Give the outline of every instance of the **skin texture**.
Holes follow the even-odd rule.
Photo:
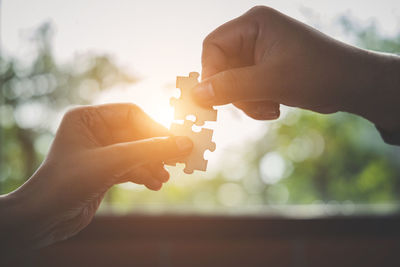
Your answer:
[[[185,155],[191,151],[192,143],[187,137],[174,137],[163,127],[152,120],[137,106],[130,104],[110,104],[98,106],[80,107],[68,112],[63,119],[47,157],[33,176],[17,190],[5,196],[0,196],[0,210],[2,217],[0,224],[0,245],[6,245],[8,249],[2,252],[16,251],[34,247],[41,247],[67,238],[74,235],[86,226],[92,219],[104,195],[111,186],[118,183],[131,182],[144,185],[151,190],[159,190],[169,178],[169,173],[165,170],[162,162],[166,160],[172,160]]]
[[[203,44],[202,61],[202,82],[193,91],[194,98],[202,105],[220,105],[232,103],[252,118],[262,120],[275,119],[279,117],[279,104],[306,109],[321,113],[333,113],[339,111],[345,111],[363,116],[382,128],[389,130],[400,130],[400,123],[396,117],[400,110],[399,100],[400,74],[399,57],[375,53],[347,45],[328,36],[271,8],[262,6],[253,8],[243,15],[220,26],[206,37]]]

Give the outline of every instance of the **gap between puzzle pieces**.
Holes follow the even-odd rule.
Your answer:
[[[208,161],[204,159],[204,151],[207,150],[214,151],[216,148],[216,144],[212,140],[213,130],[204,128],[199,132],[192,132],[193,121],[185,121],[184,124],[173,123],[170,129],[173,134],[179,136],[186,136],[190,138],[193,142],[193,148],[191,153],[186,157],[173,162],[166,162],[166,164],[172,166],[176,166],[176,163],[184,163],[185,165],[184,172],[188,174],[192,173],[196,170],[204,171],[207,169],[207,165]]]
[[[186,120],[187,116],[191,115],[195,117],[195,125],[200,126],[204,125],[205,121],[217,121],[217,110],[211,108],[203,107],[195,102],[191,95],[191,89],[195,87],[199,83],[198,81],[199,73],[195,72],[191,72],[188,77],[178,76],[176,82],[176,88],[179,88],[181,92],[180,98],[171,98],[170,103],[174,108],[174,120]]]

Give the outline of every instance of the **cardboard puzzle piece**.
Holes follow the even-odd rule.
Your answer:
[[[203,107],[196,103],[193,99],[190,92],[192,88],[196,86],[199,82],[198,81],[199,73],[195,72],[191,72],[188,77],[178,76],[176,80],[176,87],[180,89],[181,93],[180,98],[171,98],[170,102],[171,106],[174,106],[174,120],[186,120],[187,116],[190,115],[195,116],[195,125],[200,126],[204,125],[205,121],[217,121],[217,110],[211,108]]]
[[[192,140],[194,144],[192,152],[188,156],[183,159],[177,160],[176,162],[185,163],[184,173],[191,174],[195,170],[206,171],[208,161],[204,159],[204,151],[206,150],[215,151],[216,145],[212,140],[213,130],[204,128],[202,128],[200,132],[192,132],[193,121],[184,120],[184,124],[179,124],[173,123],[170,128],[171,132],[175,135],[180,136],[187,136]],[[176,166],[175,162],[167,162],[166,165]]]

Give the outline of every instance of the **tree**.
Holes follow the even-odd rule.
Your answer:
[[[384,144],[374,126],[366,120],[350,114],[341,113],[329,115],[322,115],[306,111],[289,109],[282,118],[266,127],[264,136],[256,141],[234,149],[225,155],[225,161],[218,172],[208,179],[198,173],[189,177],[183,177],[180,170],[171,169],[173,179],[159,192],[152,192],[135,187],[133,192],[125,187],[113,187],[108,194],[108,202],[103,203],[103,208],[110,204],[113,209],[121,211],[186,208],[209,211],[221,207],[233,208],[242,207],[246,209],[277,204],[305,204],[336,201],[342,203],[348,201],[367,203],[398,202],[400,193],[400,148]],[[2,142],[2,154],[0,176],[1,193],[9,192],[27,179],[43,158],[45,148],[52,139],[49,122],[54,120],[59,111],[72,104],[88,104],[100,91],[109,89],[118,84],[135,82],[135,78],[123,72],[108,56],[85,55],[73,60],[68,64],[60,65],[54,61],[51,48],[52,26],[44,23],[33,35],[37,54],[32,64],[21,62],[13,58],[8,59],[3,56],[0,60],[0,83],[2,102],[0,106]],[[348,34],[356,39],[357,45],[369,49],[390,52],[400,51],[400,34],[394,37],[381,36],[375,24],[362,28],[345,16],[340,19]]]
[[[102,91],[107,90],[118,84],[136,82],[135,78],[118,67],[111,58],[105,55],[80,55],[67,64],[58,64],[54,58],[52,48],[53,29],[51,23],[45,23],[32,33],[31,42],[34,48],[32,62],[22,61],[12,57],[0,56],[0,88],[1,102],[0,109],[1,119],[0,123],[2,136],[1,145],[0,193],[6,193],[16,188],[31,175],[43,159],[45,151],[52,139],[51,130],[52,122],[57,121],[58,114],[70,105],[83,104],[90,104],[94,97]]]

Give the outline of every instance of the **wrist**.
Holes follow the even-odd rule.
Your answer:
[[[398,114],[400,114],[400,57],[392,55],[362,50],[358,70],[356,70],[354,78],[355,82],[352,86],[353,93],[350,97],[349,105],[344,110],[361,116],[372,122],[379,128],[389,132],[400,131],[400,122]]]
[[[386,131],[391,132],[396,132],[400,131],[400,121],[399,117],[400,111],[400,57],[398,56],[387,54],[381,54],[378,56],[382,57],[384,68],[384,74],[383,72],[382,77],[381,91],[378,86],[374,96],[375,98],[380,100],[378,108],[379,108],[378,117],[374,118],[376,125]]]

